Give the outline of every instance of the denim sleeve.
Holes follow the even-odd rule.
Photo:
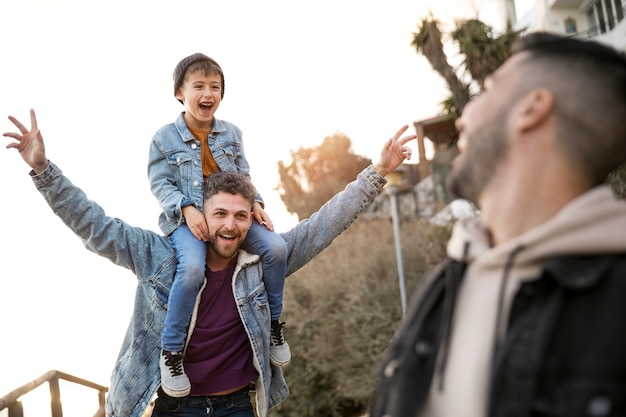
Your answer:
[[[151,231],[131,226],[119,219],[107,216],[102,207],[90,200],[84,192],[63,175],[61,170],[51,162],[47,169],[38,175],[31,171],[31,176],[35,185],[53,211],[83,242],[87,249],[135,273],[139,279],[149,279],[157,274],[157,270],[175,261],[174,252],[167,238]]]
[[[358,175],[356,180],[347,185],[345,189],[333,197],[321,207],[319,211],[299,223],[295,227],[281,235],[287,243],[288,249],[288,267],[287,276],[295,272],[332,243],[335,238],[348,228],[357,217],[373,203],[379,192],[386,183],[385,179],[378,174],[371,164]]]
[[[162,132],[157,132],[150,143],[148,163],[148,177],[151,191],[158,201],[168,221],[179,224],[182,220],[182,210],[184,199],[187,197],[179,187],[182,181],[176,177],[168,160],[161,147],[161,139],[158,135]],[[187,205],[191,204],[194,202],[185,204]]]

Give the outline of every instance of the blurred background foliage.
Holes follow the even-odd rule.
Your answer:
[[[285,402],[272,410],[271,415],[288,417],[321,416],[359,416],[365,413],[375,383],[374,370],[385,348],[389,345],[396,327],[402,316],[400,295],[391,218],[359,218],[349,229],[337,238],[333,244],[287,280],[284,299],[285,303],[283,318],[286,322],[286,337],[292,350],[292,362],[285,371],[291,394]],[[445,255],[445,245],[450,234],[450,227],[436,226],[415,217],[402,223],[401,237],[407,294],[411,294],[423,272],[436,264]]]
[[[298,150],[290,152],[291,160],[289,164],[282,161],[278,162],[279,178],[280,182],[277,189],[286,208],[291,213],[297,215],[299,220],[307,218],[319,209],[322,205],[354,179],[358,173],[370,164],[372,160],[353,153],[351,140],[344,134],[338,132],[333,135],[326,137],[320,145],[307,148],[302,146]]]

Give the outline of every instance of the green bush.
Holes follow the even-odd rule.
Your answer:
[[[285,305],[283,317],[286,322],[285,332],[292,351],[292,362],[284,372],[291,392],[287,400],[271,411],[271,415],[286,417],[357,416],[365,414],[375,383],[374,370],[383,352],[389,344],[402,315],[392,224],[390,219],[366,219],[360,218],[328,248],[307,265],[287,280],[284,299]],[[451,228],[435,226],[415,218],[401,223],[401,236],[406,293],[409,298],[422,273],[443,258]]]

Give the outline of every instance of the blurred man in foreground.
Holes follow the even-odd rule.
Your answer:
[[[466,106],[458,123],[461,151],[447,180],[451,194],[477,203],[482,215],[456,224],[447,248],[449,258],[422,280],[391,347],[387,350],[379,371],[380,382],[369,411],[372,417],[434,416],[438,417],[533,416],[626,416],[626,207],[605,184],[608,173],[626,161],[626,57],[607,46],[578,39],[538,33],[525,36],[516,46],[514,53],[485,83],[485,92]]]

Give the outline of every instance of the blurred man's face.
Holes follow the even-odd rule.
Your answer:
[[[484,92],[465,106],[462,116],[457,122],[457,126],[460,132],[458,145],[461,153],[455,160],[446,184],[451,194],[458,198],[463,198],[478,204],[481,194],[495,177],[499,166],[508,155],[510,146],[508,136],[507,124],[511,110],[517,97],[516,88],[520,76],[518,68],[519,57],[515,56],[508,60],[486,80]]]

